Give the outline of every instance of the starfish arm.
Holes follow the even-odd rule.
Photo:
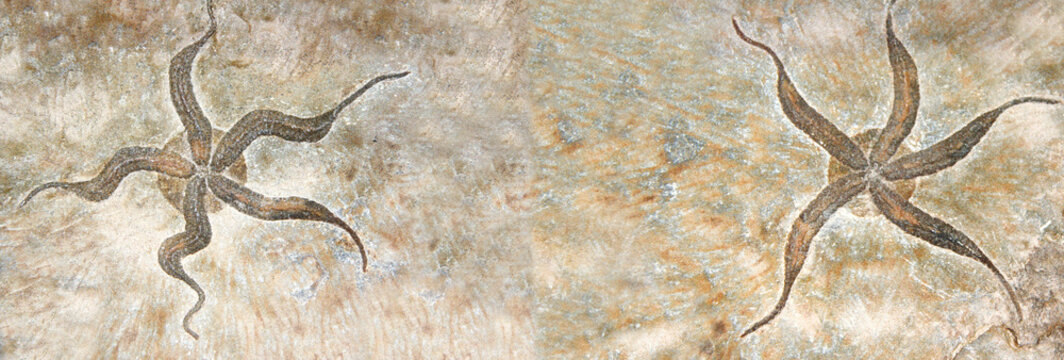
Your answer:
[[[884,166],[881,171],[883,178],[891,181],[909,179],[934,173],[953,165],[965,157],[978,143],[1002,113],[1009,108],[1016,105],[1030,102],[1052,104],[1060,104],[1059,100],[1037,97],[1022,97],[1008,102],[996,108],[981,115],[962,128],[945,139],[923,150],[900,157]]]
[[[793,284],[803,265],[813,238],[836,210],[865,189],[866,185],[863,172],[855,172],[837,180],[823,189],[812,202],[808,204],[793,225],[788,237],[784,257],[785,273],[782,292],[774,309],[768,314],[742,333],[743,338],[774,319],[784,307]]]
[[[207,190],[206,181],[201,177],[197,176],[190,181],[186,188],[183,203],[183,214],[186,222],[185,231],[169,238],[160,246],[158,253],[158,261],[165,273],[189,285],[197,293],[197,300],[195,304],[186,314],[183,320],[183,326],[186,332],[198,340],[199,335],[190,329],[189,323],[193,315],[200,310],[205,300],[205,294],[197,282],[186,273],[181,264],[182,259],[203,249],[210,244],[211,231],[204,200]]]
[[[406,76],[409,72],[378,76],[365,84],[356,91],[341,101],[336,107],[317,116],[306,118],[297,117],[272,110],[255,110],[250,112],[243,117],[223,136],[211,161],[211,169],[216,172],[221,172],[231,165],[250,144],[259,137],[268,136],[276,136],[288,141],[301,142],[315,142],[323,138],[330,130],[333,123],[340,112],[347,106],[377,83]]]
[[[986,266],[996,276],[1007,292],[1021,321],[1023,317],[1021,308],[1012,287],[992,262],[981,250],[977,245],[964,234],[947,223],[928,214],[910,203],[888,186],[879,181],[872,181],[869,186],[875,204],[890,221],[906,232],[935,246],[950,250],[958,254],[975,260]]]
[[[892,67],[894,96],[891,116],[877,138],[870,155],[871,162],[875,164],[882,164],[888,161],[894,155],[904,139],[908,136],[915,123],[920,97],[917,70],[915,63],[900,41],[896,37],[892,27],[892,18],[888,11],[886,23],[886,30],[889,58]]]
[[[23,206],[41,191],[52,188],[58,188],[70,191],[84,199],[96,202],[106,199],[113,193],[123,179],[131,173],[138,171],[152,171],[180,178],[189,178],[194,172],[194,165],[177,154],[156,148],[148,147],[127,147],[119,150],[105,165],[102,171],[91,180],[76,182],[52,182],[44,184],[32,190],[18,206]]]
[[[774,51],[766,45],[747,37],[741,30],[736,20],[732,19],[733,27],[740,38],[744,41],[767,52],[772,58],[777,68],[778,78],[778,97],[783,111],[789,120],[832,156],[851,169],[862,170],[866,168],[868,163],[863,153],[852,140],[819,113],[804,100],[797,90],[787,74],[781,61]]]
[[[213,11],[212,1],[208,0],[206,5],[210,23],[208,31],[197,41],[184,48],[172,58],[169,70],[170,92],[173,104],[183,124],[195,163],[199,165],[206,165],[210,157],[211,145],[212,126],[197,102],[191,80],[191,71],[192,65],[199,51],[216,32],[217,28]]]
[[[208,181],[211,190],[217,197],[236,209],[251,216],[264,220],[308,220],[328,223],[340,227],[349,234],[358,248],[363,262],[362,271],[367,271],[367,256],[363,245],[359,237],[352,228],[323,205],[311,200],[298,197],[270,198],[257,193],[229,179],[219,175],[211,175]]]

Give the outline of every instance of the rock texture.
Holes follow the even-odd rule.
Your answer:
[[[1064,357],[1064,106],[1023,105],[1007,111],[970,155],[950,169],[917,181],[910,201],[971,236],[1012,283],[1027,316],[1019,323],[1002,288],[983,266],[907,235],[879,215],[840,209],[819,233],[786,307],[775,321],[743,339],[738,335],[772,308],[781,289],[783,242],[796,216],[827,182],[830,156],[786,120],[775,97],[775,70],[769,57],[736,37],[731,20],[778,52],[799,90],[814,107],[850,136],[884,125],[893,96],[884,33],[886,2],[803,0],[784,3],[753,1],[279,1],[216,0],[219,33],[201,52],[192,71],[199,101],[215,127],[224,130],[250,110],[265,108],[301,115],[318,114],[376,75],[411,70],[411,76],[378,85],[344,111],[328,136],[315,144],[262,139],[245,151],[248,187],[271,196],[302,196],[319,201],[359,231],[369,250],[370,270],[363,274],[360,259],[337,244],[346,235],[330,225],[296,221],[263,222],[226,207],[211,215],[212,245],[185,260],[185,267],[207,292],[207,303],[191,324],[202,336],[197,342],[181,330],[181,318],[195,300],[194,292],[159,269],[155,253],[160,243],[185,225],[148,173],[132,174],[109,199],[94,204],[59,191],[44,192],[23,208],[16,207],[30,189],[47,181],[88,179],[121,146],[162,146],[182,130],[169,98],[167,68],[171,57],[207,29],[203,1],[163,2],[11,1],[0,4],[0,253],[0,357],[23,358],[562,358],[835,358],[1037,359]],[[954,0],[931,2],[899,0],[893,7],[895,30],[920,69],[921,101],[917,123],[905,146],[916,151],[942,139],[983,112],[1021,95],[1064,97],[1064,5],[1052,1]]]
[[[302,196],[320,201],[357,229],[368,246],[371,268],[363,274],[358,254],[341,250],[342,231],[329,225],[297,221],[263,222],[228,208],[210,216],[214,235],[209,247],[185,260],[185,269],[202,284],[209,298],[191,325],[202,337],[196,342],[181,329],[181,319],[196,299],[185,284],[166,276],[155,260],[161,241],[183,229],[181,216],[158,191],[153,174],[138,173],[126,178],[111,198],[95,204],[58,191],[43,193],[22,209],[15,207],[30,188],[48,181],[88,179],[121,146],[160,146],[183,129],[169,99],[167,71],[171,56],[207,30],[204,1],[132,2],[7,2],[0,6],[0,100],[3,209],[0,240],[0,357],[24,358],[165,357],[218,358],[528,358],[534,355],[528,271],[531,267],[530,233],[522,218],[530,207],[531,138],[517,71],[521,68],[520,4],[502,3],[364,1],[272,2],[218,0],[218,34],[199,55],[192,72],[198,99],[216,128],[227,129],[249,110],[267,108],[305,116],[327,110],[370,78],[387,73],[411,70],[411,76],[376,86],[343,112],[326,138],[316,143],[290,143],[274,138],[259,140],[246,151],[248,187],[271,196]]]
[[[595,358],[948,358],[959,355],[1024,358],[1060,357],[1058,293],[1048,291],[1055,256],[1038,254],[1060,246],[1062,171],[1061,107],[1027,106],[1008,111],[971,155],[954,167],[919,181],[911,201],[973,237],[1017,288],[1029,319],[1017,324],[1007,296],[989,271],[972,261],[928,245],[900,231],[882,216],[857,216],[848,209],[839,210],[815,238],[813,248],[786,307],[775,321],[744,339],[738,335],[772,308],[781,289],[783,243],[796,216],[826,183],[830,156],[784,118],[775,94],[775,68],[767,54],[741,41],[730,26],[733,16],[750,36],[776,49],[805,99],[850,136],[884,125],[893,97],[884,30],[886,3],[813,1],[787,2],[624,1],[620,2],[550,1],[529,9],[531,32],[527,65],[537,106],[531,119],[540,167],[536,177],[535,242],[536,325],[539,351],[552,357],[589,356]],[[1015,97],[1026,95],[1062,96],[1064,37],[1054,30],[1064,23],[1064,7],[1044,1],[899,2],[894,6],[895,28],[920,70],[922,102],[914,132],[903,144],[919,150],[949,135],[979,114]],[[1017,333],[1017,347],[1004,328]]]

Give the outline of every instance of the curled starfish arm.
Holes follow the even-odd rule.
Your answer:
[[[865,189],[866,183],[863,172],[855,172],[839,179],[825,187],[817,196],[803,211],[793,225],[788,237],[784,255],[785,274],[781,295],[772,311],[747,329],[741,336],[744,337],[771,321],[778,315],[785,305],[794,282],[804,263],[813,238],[836,210]]]
[[[183,124],[195,163],[199,165],[206,165],[210,159],[212,126],[197,102],[191,80],[191,71],[192,65],[199,51],[216,32],[217,28],[213,10],[213,2],[208,0],[206,5],[210,23],[208,31],[197,41],[184,48],[172,58],[169,70],[170,92],[173,104]]]
[[[194,172],[194,165],[179,155],[171,152],[151,147],[127,147],[119,150],[105,165],[102,171],[91,180],[76,182],[52,182],[41,185],[31,191],[20,204],[19,208],[23,206],[41,191],[52,188],[58,188],[70,191],[84,199],[96,202],[106,199],[113,193],[124,178],[131,173],[138,171],[152,171],[180,178],[189,178]]]
[[[210,244],[211,231],[204,200],[207,190],[206,181],[198,175],[190,181],[186,188],[183,203],[183,214],[186,222],[185,231],[169,238],[160,246],[158,253],[158,261],[165,273],[189,285],[197,293],[197,300],[195,304],[186,314],[183,320],[183,326],[186,332],[198,340],[198,334],[191,330],[189,324],[193,315],[200,310],[205,300],[205,294],[197,282],[186,273],[181,264],[182,259],[203,249]]]
[[[887,185],[879,181],[873,181],[869,186],[875,204],[889,220],[906,232],[935,246],[950,250],[960,255],[976,260],[988,268],[995,275],[1007,292],[1021,321],[1024,317],[1021,308],[1012,287],[992,262],[981,250],[977,245],[964,234],[947,223],[928,214],[910,203]]]
[[[792,123],[806,134],[833,157],[852,169],[861,170],[866,169],[868,162],[863,153],[853,141],[807,103],[799,93],[787,74],[782,62],[774,51],[766,45],[747,37],[743,32],[734,18],[732,24],[739,37],[744,41],[767,52],[772,58],[777,68],[778,78],[778,96],[783,112]]]
[[[217,197],[236,209],[251,216],[265,220],[286,220],[290,219],[315,221],[328,223],[339,227],[349,234],[359,250],[363,262],[362,266],[363,272],[367,271],[367,256],[363,245],[358,235],[347,223],[337,217],[323,205],[311,200],[299,197],[272,198],[261,195],[229,179],[219,175],[211,175],[208,182],[210,189]]]
[[[409,72],[392,74],[379,76],[371,80],[341,101],[337,106],[319,115],[307,118],[299,117],[272,110],[255,110],[250,112],[243,117],[223,136],[211,161],[211,169],[216,172],[221,172],[231,165],[250,144],[259,137],[268,136],[276,136],[288,141],[301,142],[315,142],[321,139],[329,132],[334,121],[342,110],[376,84],[383,81],[405,77]]]
[[[892,68],[894,96],[892,110],[889,120],[877,138],[870,154],[870,161],[875,164],[884,164],[895,154],[901,143],[909,134],[915,123],[920,99],[917,69],[914,61],[903,45],[897,38],[892,28],[892,16],[888,13],[886,24],[886,33],[890,63]]]
[[[923,150],[900,157],[884,166],[881,171],[883,178],[891,181],[909,179],[934,173],[953,165],[965,157],[978,143],[1002,113],[1011,107],[1019,104],[1030,103],[1060,104],[1060,100],[1038,97],[1021,97],[1008,102],[992,110],[982,114],[962,128],[945,139]]]

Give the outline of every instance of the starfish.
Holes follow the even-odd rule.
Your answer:
[[[892,18],[888,7],[885,27],[888,52],[892,70],[894,96],[891,114],[884,128],[875,132],[874,144],[868,154],[805,101],[789,78],[779,57],[769,46],[745,36],[734,17],[731,24],[742,40],[768,53],[775,64],[778,76],[777,87],[778,97],[784,114],[791,122],[850,171],[847,175],[834,179],[808,204],[795,221],[787,238],[784,257],[784,276],[782,292],[773,310],[742,333],[742,338],[773,320],[785,306],[793,284],[802,267],[813,238],[834,212],[856,196],[868,190],[876,207],[890,221],[907,233],[934,245],[979,262],[993,273],[1007,292],[1021,322],[1024,315],[1012,287],[993,263],[969,237],[949,224],[923,211],[908,201],[893,184],[932,174],[952,166],[969,154],[1003,112],[1015,105],[1026,103],[1060,104],[1059,100],[1037,97],[1019,97],[982,114],[948,137],[922,150],[892,158],[914,126],[919,102],[919,89],[916,64],[892,30]]]
[[[189,327],[190,319],[202,307],[206,294],[181,266],[182,259],[204,249],[211,241],[211,228],[208,219],[207,201],[209,193],[241,212],[263,220],[283,220],[292,219],[322,222],[337,226],[347,233],[360,252],[363,272],[367,271],[367,256],[360,238],[351,227],[322,204],[300,197],[272,198],[259,194],[226,177],[223,172],[242,159],[242,152],[259,137],[272,136],[295,142],[317,142],[327,134],[339,114],[343,109],[377,83],[406,76],[409,72],[379,76],[369,81],[344,99],[335,107],[316,116],[299,117],[272,110],[255,110],[248,113],[222,135],[212,154],[212,127],[197,102],[191,80],[191,67],[199,51],[215,34],[217,29],[212,3],[208,0],[206,4],[210,28],[200,39],[184,48],[170,62],[169,75],[171,99],[183,125],[192,160],[188,160],[173,151],[151,147],[129,147],[118,150],[93,179],[76,182],[49,182],[33,189],[20,204],[19,209],[41,191],[54,188],[66,190],[86,200],[97,202],[108,199],[126,176],[139,171],[151,171],[187,182],[179,206],[185,221],[185,231],[165,239],[158,252],[158,261],[165,273],[185,283],[197,293],[198,299],[183,319],[183,329],[196,340],[200,336]]]

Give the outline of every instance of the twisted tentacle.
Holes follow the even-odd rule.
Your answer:
[[[200,310],[205,300],[205,294],[197,282],[186,273],[181,264],[182,259],[203,249],[210,244],[211,233],[204,198],[207,192],[206,182],[202,177],[198,176],[192,179],[186,187],[183,203],[183,214],[186,222],[185,231],[169,238],[162,244],[158,251],[158,261],[164,272],[173,277],[184,282],[197,293],[197,300],[195,304],[186,314],[183,319],[183,326],[186,332],[196,339],[200,336],[190,329],[189,323],[193,315]]]
[[[409,74],[408,72],[378,76],[365,84],[352,94],[348,96],[335,107],[317,116],[306,118],[297,117],[273,110],[253,110],[240,119],[223,137],[211,161],[211,171],[219,172],[223,171],[234,162],[240,155],[254,140],[264,136],[276,136],[288,141],[301,142],[315,142],[323,138],[330,130],[333,123],[340,112],[352,102],[376,84],[382,81],[401,78]]]
[[[778,98],[784,113],[791,122],[806,134],[833,157],[851,169],[862,170],[866,168],[868,164],[866,157],[857,145],[847,136],[806,102],[790,79],[781,61],[775,52],[768,46],[750,38],[741,30],[736,20],[732,19],[733,27],[740,38],[745,42],[767,52],[772,58],[777,68],[778,77],[777,86]]]
[[[213,11],[212,1],[208,0],[206,4],[209,21],[208,31],[198,40],[182,49],[179,53],[172,58],[169,73],[171,99],[186,131],[186,136],[190,146],[194,162],[199,165],[206,165],[210,159],[212,127],[199,105],[194,94],[194,89],[191,79],[191,71],[192,65],[199,51],[216,32],[217,27]]]
[[[50,182],[39,186],[31,191],[18,206],[21,207],[42,191],[53,188],[58,188],[70,191],[83,199],[96,202],[109,198],[124,178],[131,173],[138,171],[152,171],[180,178],[189,178],[194,172],[194,165],[177,154],[156,148],[148,147],[127,147],[119,150],[104,166],[100,173],[90,180],[77,182]]]
[[[367,271],[368,260],[364,247],[358,235],[348,224],[334,215],[328,208],[314,201],[299,197],[272,198],[264,196],[220,175],[211,175],[208,182],[211,190],[217,197],[236,209],[251,216],[265,220],[286,220],[291,219],[315,221],[328,223],[339,227],[349,234],[359,250],[363,262],[362,266],[363,272]]]
[[[880,165],[885,163],[896,153],[902,142],[910,133],[915,123],[920,99],[917,68],[914,61],[903,45],[896,37],[892,27],[892,17],[888,9],[886,24],[886,34],[889,59],[892,69],[894,96],[891,115],[883,129],[878,136],[870,154],[870,160],[875,164]]]
[[[947,223],[926,213],[913,205],[886,185],[879,181],[873,181],[869,186],[875,204],[888,219],[904,231],[931,244],[951,251],[962,256],[970,258],[979,262],[985,266],[995,275],[1007,292],[1021,321],[1023,317],[1022,309],[1012,287],[992,262],[973,241],[964,234]]]
[[[1002,113],[1013,106],[1025,103],[1059,104],[1060,100],[1038,97],[1022,97],[1008,102],[979,116],[968,124],[945,139],[925,149],[898,158],[883,167],[881,173],[884,178],[891,181],[908,179],[932,174],[953,165],[968,155],[988,131]]]
[[[782,292],[775,306],[772,311],[747,329],[740,337],[744,337],[774,319],[781,311],[787,302],[792,286],[804,263],[813,238],[836,210],[844,205],[867,187],[863,172],[854,172],[833,182],[824,188],[817,196],[803,211],[793,225],[788,237],[784,257],[785,273]]]

